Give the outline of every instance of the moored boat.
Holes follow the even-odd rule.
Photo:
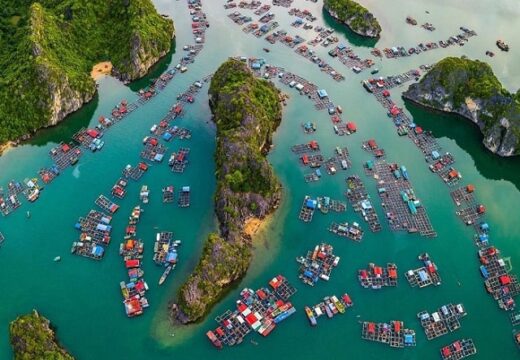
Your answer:
[[[316,326],[317,323],[313,312],[310,307],[306,306],[305,309],[305,311],[311,325],[312,326]]]

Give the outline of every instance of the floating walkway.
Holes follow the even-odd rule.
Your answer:
[[[190,206],[191,198],[191,191],[189,186],[183,186],[179,194],[179,198],[178,203],[179,207],[184,208],[188,207]]]
[[[441,285],[441,279],[436,265],[431,259],[427,252],[422,254],[417,258],[422,262],[424,266],[420,268],[407,271],[405,276],[409,283],[411,287],[416,287],[423,288],[432,285],[437,286]]]
[[[394,348],[401,348],[415,346],[416,342],[415,331],[413,330],[404,328],[404,323],[401,321],[392,321],[389,323],[362,322],[362,339],[382,343]]]
[[[465,310],[462,304],[448,304],[440,307],[437,311],[430,314],[426,311],[420,311],[417,315],[425,332],[427,339],[431,340],[454,331],[461,328],[460,319],[467,315]]]
[[[323,243],[316,246],[314,250],[309,251],[305,257],[299,257],[295,260],[300,264],[299,273],[299,278],[307,285],[313,286],[321,279],[327,281],[329,280],[333,269],[338,265],[340,258],[333,254],[333,246]]]
[[[162,197],[163,203],[173,203],[174,201],[174,186],[172,185],[170,185],[162,189]]]
[[[175,152],[171,155],[168,163],[171,168],[172,172],[177,173],[183,173],[185,170],[188,164],[188,156],[190,152],[190,150],[191,149],[182,147],[175,154]]]

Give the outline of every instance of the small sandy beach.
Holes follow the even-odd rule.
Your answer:
[[[91,76],[95,81],[104,75],[110,75],[112,70],[112,66],[111,62],[107,61],[105,62],[101,62],[93,66],[91,73]]]

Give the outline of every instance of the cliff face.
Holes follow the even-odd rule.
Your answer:
[[[220,235],[211,234],[206,243],[200,260],[194,271],[180,290],[177,302],[171,309],[171,316],[173,321],[184,323],[194,322],[202,318],[214,303],[220,299],[232,283],[242,277],[247,271],[252,255],[250,237],[244,233],[244,223],[251,217],[262,219],[277,208],[281,195],[281,187],[265,157],[271,143],[271,137],[281,119],[281,108],[276,88],[270,83],[255,78],[244,63],[230,59],[221,66],[212,79],[210,90],[210,103],[217,126],[217,146],[215,156],[217,168],[217,188],[215,196],[215,210],[219,223]]]
[[[372,38],[379,38],[380,34],[382,30],[380,25],[374,15],[361,5],[351,0],[324,0],[323,8],[336,20],[346,25],[353,32],[361,36]]]
[[[51,329],[49,320],[40,315],[35,309],[31,314],[18,317],[15,321],[11,322],[9,327],[10,335],[10,341],[13,348],[14,356],[14,360],[37,359],[72,360],[75,359],[57,344],[54,331]]]
[[[446,58],[437,63],[423,78],[419,83],[413,84],[403,94],[403,98],[433,109],[457,114],[470,120],[478,126],[483,134],[483,144],[489,150],[501,156],[511,156],[520,154],[520,108],[518,95],[508,93],[496,78],[488,64],[477,61],[455,58]]]
[[[157,14],[151,0],[96,0],[71,3],[65,0],[42,0],[38,2],[29,1],[2,6],[7,17],[0,20],[0,25],[10,37],[0,48],[0,66],[5,73],[0,80],[0,143],[24,137],[42,127],[55,125],[84,104],[92,99],[96,90],[95,82],[90,77],[91,66],[101,61],[112,61],[114,75],[126,83],[144,76],[155,63],[170,50],[174,33],[173,22]],[[5,0],[0,0],[1,6]]]

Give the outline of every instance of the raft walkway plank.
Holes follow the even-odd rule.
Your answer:
[[[417,287],[422,288],[432,285],[438,286],[441,285],[441,278],[438,272],[438,269],[436,265],[431,259],[428,253],[424,253],[419,255],[418,259],[423,262],[423,267],[407,271],[405,274],[405,276],[409,283],[411,287],[419,286]]]
[[[338,265],[340,258],[333,254],[333,246],[325,243],[321,243],[312,250],[308,251],[305,257],[301,256],[296,259],[300,266],[298,271],[300,280],[307,285],[314,286],[320,279],[328,281],[331,275],[332,270]]]
[[[389,323],[384,323],[362,322],[362,339],[370,341],[379,342],[395,348],[403,348],[406,346],[416,346],[415,335],[415,331],[410,329],[405,329],[403,321],[392,321]]]
[[[440,349],[440,353],[443,360],[460,360],[470,356],[476,354],[477,351],[472,339],[462,339],[454,342]]]
[[[437,235],[433,228],[428,216],[426,210],[416,197],[412,185],[408,179],[408,175],[396,164],[388,164],[384,161],[375,162],[374,171],[374,177],[377,181],[378,192],[390,226],[393,231],[407,231],[411,233],[416,232],[423,236],[430,237],[434,237]]]
[[[382,289],[384,287],[396,287],[398,282],[398,277],[397,268],[396,264],[392,263],[388,263],[386,267],[382,267],[377,265],[373,263],[369,263],[367,269],[362,269],[358,270],[358,279],[362,287],[366,288],[370,288],[376,290]]]

